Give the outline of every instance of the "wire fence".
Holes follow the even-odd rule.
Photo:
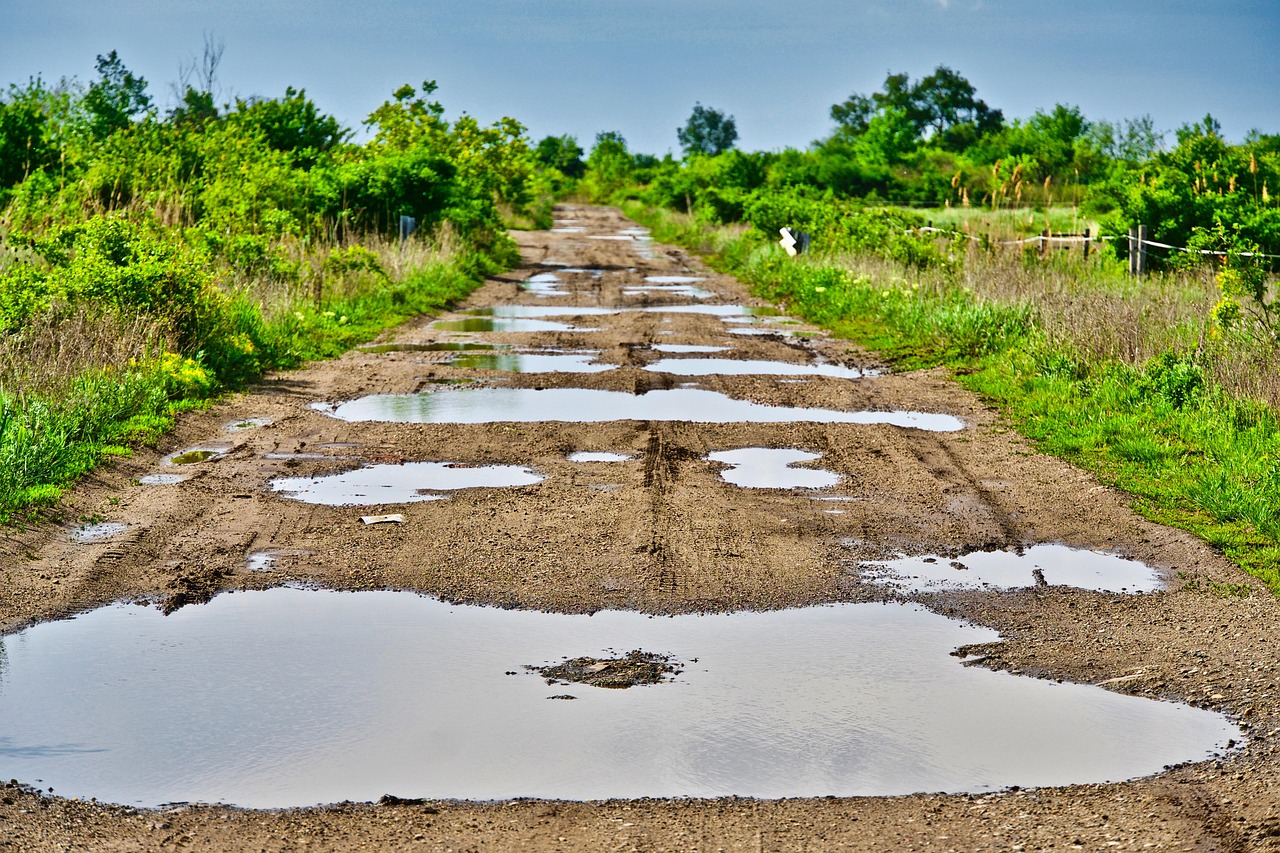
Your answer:
[[[968,232],[928,226],[907,230],[908,234],[920,234],[931,233],[965,238],[972,242],[1006,247],[1037,244],[1044,253],[1056,245],[1084,244],[1086,257],[1089,244],[1111,241],[1128,241],[1131,254],[1144,252],[1148,247],[1204,256],[1225,256],[1226,252],[1210,249],[1199,249],[1177,246],[1148,239],[1144,236],[1145,226],[1133,229],[1129,235],[1092,235],[1087,231],[1082,234],[1053,234],[1048,232],[1021,239],[1001,240],[993,239],[988,236],[976,236]],[[1239,252],[1240,257],[1280,259],[1280,255],[1260,252]]]

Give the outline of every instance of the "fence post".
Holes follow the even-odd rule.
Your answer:
[[[1048,253],[1050,242],[1051,232],[1047,228],[1042,231],[1039,246],[1039,255],[1042,260]]]
[[[1146,243],[1149,239],[1149,228],[1145,225],[1138,225],[1138,276],[1141,277],[1146,274],[1148,265],[1148,255]]]
[[[1129,231],[1128,240],[1128,273],[1133,276],[1138,276],[1138,230],[1137,226],[1132,226]]]
[[[1085,228],[1083,235],[1084,239],[1083,244],[1083,257],[1086,262],[1088,260],[1090,249],[1091,229]]]

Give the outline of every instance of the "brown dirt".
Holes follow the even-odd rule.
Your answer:
[[[1000,629],[984,665],[1041,677],[1098,683],[1118,692],[1186,701],[1229,713],[1247,727],[1248,745],[1220,760],[1181,767],[1138,781],[984,795],[760,801],[744,799],[601,802],[386,802],[270,812],[203,806],[144,811],[52,797],[13,783],[0,797],[0,845],[26,850],[263,850],[426,849],[783,850],[1163,849],[1233,851],[1280,849],[1277,602],[1263,587],[1188,534],[1146,522],[1129,509],[1130,498],[1057,459],[1038,454],[990,409],[935,370],[853,381],[820,378],[791,384],[761,377],[706,377],[700,385],[758,402],[836,408],[949,412],[965,419],[966,430],[945,434],[878,426],[661,423],[436,425],[348,424],[312,410],[309,403],[424,389],[441,380],[477,377],[514,386],[652,391],[689,380],[636,369],[656,356],[644,346],[665,341],[733,345],[735,357],[877,365],[874,355],[800,325],[810,338],[731,336],[715,317],[632,313],[588,318],[600,333],[474,334],[439,332],[425,318],[388,337],[403,341],[483,339],[524,345],[599,349],[622,369],[597,374],[515,375],[451,367],[444,352],[360,353],[269,378],[252,391],[185,418],[160,450],[143,450],[88,477],[66,503],[66,517],[96,516],[130,525],[123,537],[88,545],[69,542],[70,522],[7,535],[3,543],[0,627],[11,630],[130,596],[174,607],[229,590],[298,581],[345,589],[406,588],[457,600],[568,612],[627,607],[655,613],[781,608],[821,602],[873,600],[889,594],[859,583],[858,562],[899,552],[956,554],[977,548],[1047,542],[1114,550],[1158,566],[1170,575],[1168,592],[1125,597],[1052,587],[1001,594],[964,593],[920,597],[933,609]],[[366,526],[357,518],[369,509],[315,506],[279,499],[267,487],[269,479],[403,459],[532,465],[549,476],[539,486],[459,492],[451,500],[400,505],[405,524]],[[620,289],[646,275],[698,272],[722,302],[753,302],[739,283],[709,272],[679,249],[657,245],[647,260],[632,242],[587,239],[583,232],[519,233],[526,266],[489,281],[465,307],[538,302],[517,284],[550,261],[606,270],[591,289],[547,304],[641,304]],[[723,484],[707,452],[745,446],[797,447],[822,454],[821,467],[844,475],[845,513],[786,491],[737,489]],[[136,478],[161,470],[162,452],[217,444],[228,453],[190,468],[191,478],[177,487],[142,487]],[[592,233],[610,234],[629,224],[610,208],[561,208]],[[630,453],[635,461],[608,465],[572,464],[564,456],[578,449]],[[278,557],[272,574],[247,570],[246,554],[275,549]],[[230,433],[225,425],[253,417],[271,418],[270,426]],[[1222,593],[1236,583],[1248,588],[1245,597]]]

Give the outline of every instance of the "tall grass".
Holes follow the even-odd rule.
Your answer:
[[[1274,346],[1256,337],[1222,337],[1210,324],[1209,313],[1216,296],[1210,275],[1200,270],[1133,281],[1104,258],[1087,263],[1058,258],[1030,263],[1022,255],[977,253],[944,269],[909,269],[875,257],[814,255],[793,261],[759,234],[720,231],[679,214],[629,205],[627,213],[649,225],[658,239],[678,241],[710,254],[712,264],[745,280],[757,294],[786,305],[789,310],[881,352],[904,367],[943,365],[953,368],[958,380],[1000,406],[1019,430],[1050,452],[1093,470],[1104,481],[1132,493],[1135,508],[1152,519],[1191,530],[1280,592],[1280,364]]]
[[[395,242],[373,237],[340,245],[311,245],[281,240],[266,263],[233,265],[208,263],[218,292],[209,298],[220,314],[207,345],[221,347],[218,361],[207,361],[204,352],[179,353],[170,322],[163,312],[136,310],[87,299],[56,300],[0,335],[0,523],[33,518],[58,502],[67,486],[108,456],[128,454],[133,443],[152,441],[172,425],[173,416],[223,390],[238,387],[271,369],[296,366],[307,360],[333,356],[416,314],[435,310],[466,295],[500,260],[468,251],[447,227],[431,238]],[[1,251],[10,270],[18,253]]]

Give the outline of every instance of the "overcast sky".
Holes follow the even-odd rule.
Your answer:
[[[172,102],[170,88],[181,65],[200,53],[206,32],[226,45],[219,77],[223,96],[280,96],[287,85],[303,87],[319,106],[353,128],[401,83],[434,79],[449,116],[466,111],[487,122],[508,114],[525,123],[533,139],[570,132],[588,149],[598,130],[619,130],[634,150],[658,154],[679,150],[675,134],[697,101],[735,116],[743,149],[802,147],[830,132],[829,107],[852,93],[878,90],[889,70],[921,78],[939,64],[949,65],[974,83],[981,98],[1013,119],[1062,103],[1079,105],[1089,118],[1115,120],[1149,114],[1164,131],[1213,113],[1229,139],[1239,140],[1252,128],[1280,134],[1280,2],[1276,0],[1039,0],[551,0],[92,0],[0,0],[0,83],[24,82],[31,76],[93,78],[95,55],[115,49],[129,68],[145,77],[159,106]]]

